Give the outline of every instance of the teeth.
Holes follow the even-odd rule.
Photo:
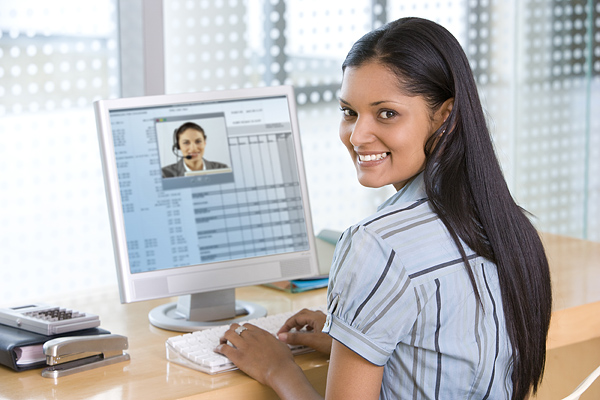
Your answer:
[[[362,155],[358,155],[360,161],[366,162],[367,161],[376,161],[381,160],[387,157],[388,153],[379,153],[381,154]]]

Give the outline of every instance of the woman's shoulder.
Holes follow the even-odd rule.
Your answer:
[[[378,243],[378,248],[392,250],[410,276],[414,278],[425,275],[424,271],[437,270],[444,266],[450,267],[461,264],[461,254],[444,223],[435,212],[427,198],[407,202],[399,202],[382,208],[376,213],[351,228],[348,232],[350,241],[354,241],[366,235],[371,238],[370,240]],[[477,257],[465,243],[460,242],[468,257]],[[453,268],[444,268],[444,270],[432,275],[428,274],[429,277],[450,272]]]
[[[439,218],[432,209],[426,197],[418,200],[402,201],[381,207],[377,212],[348,228],[339,240],[348,244],[366,240],[375,243],[379,243],[378,247],[398,250],[410,243],[414,243],[416,239],[425,236],[431,236],[431,233],[421,233],[425,231],[432,230],[437,233],[440,229]],[[358,247],[365,247],[364,244]]]
[[[162,168],[162,174],[163,178],[175,177],[184,175],[183,174],[183,169],[182,160],[181,160],[176,163],[168,165]]]
[[[215,161],[204,160],[207,171],[209,169],[222,169],[229,168],[227,164]]]
[[[347,246],[363,253],[367,247],[372,257],[378,248],[385,253],[392,251],[398,254],[406,255],[406,249],[419,250],[423,242],[428,242],[431,237],[445,234],[445,228],[431,207],[427,198],[417,200],[397,203],[380,208],[380,210],[347,229],[338,242],[340,247]]]

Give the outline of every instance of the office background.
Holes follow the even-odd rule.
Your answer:
[[[0,252],[2,291],[0,306],[16,305],[29,299],[51,299],[57,293],[117,284],[92,102],[102,98],[286,84],[295,85],[315,230],[331,228],[340,230],[368,215],[391,193],[391,189],[364,189],[357,183],[351,162],[337,135],[339,116],[336,94],[341,78],[340,65],[351,44],[370,29],[402,16],[422,16],[439,22],[456,35],[470,59],[509,186],[517,201],[531,213],[539,230],[600,242],[600,3],[592,0],[339,0],[326,2],[314,0],[96,0],[90,3],[74,0],[3,0],[0,4]]]

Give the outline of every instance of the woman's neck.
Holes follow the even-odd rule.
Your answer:
[[[202,170],[204,166],[202,157],[196,160],[184,160],[189,169],[196,171],[198,170]]]

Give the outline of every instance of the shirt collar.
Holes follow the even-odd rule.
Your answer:
[[[182,158],[184,169],[185,167],[185,172],[193,172],[187,165],[183,159]],[[206,170],[206,160],[203,159],[203,166],[201,170]]]
[[[404,187],[403,187],[378,207],[378,211],[398,203],[402,203],[413,202],[427,197],[424,180],[424,174],[422,172],[409,180]]]

